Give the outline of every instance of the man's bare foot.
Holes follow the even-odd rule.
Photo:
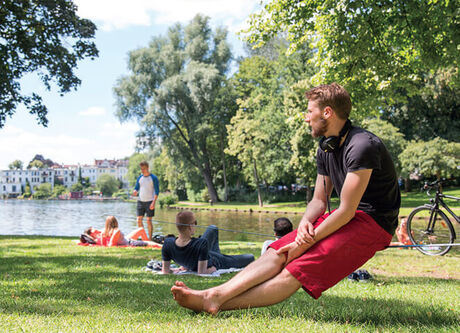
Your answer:
[[[220,305],[216,298],[217,297],[212,296],[212,292],[207,290],[202,291],[198,290],[194,290],[187,287],[184,283],[180,281],[176,281],[176,284],[170,289],[176,302],[181,306],[192,310],[196,312],[201,312],[203,311],[213,315],[216,315],[219,311]]]
[[[175,286],[187,288],[185,289],[189,289],[185,284],[184,282],[180,281],[176,281],[175,284]]]

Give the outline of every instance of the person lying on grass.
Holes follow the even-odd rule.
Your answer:
[[[317,153],[317,177],[313,200],[309,203],[297,229],[271,244],[266,253],[224,284],[205,290],[194,290],[187,287],[183,282],[177,281],[171,289],[174,299],[179,305],[198,312],[203,311],[214,314],[224,310],[242,309],[272,305],[287,299],[301,287],[316,300],[326,290],[334,285],[358,268],[389,244],[398,222],[400,194],[394,165],[387,149],[379,138],[366,130],[351,125],[348,119],[351,108],[351,101],[348,92],[337,83],[315,87],[306,93],[308,108],[305,120],[309,125],[313,137],[322,137]],[[341,199],[339,207],[330,214],[325,212],[333,187]]]
[[[150,245],[159,245],[149,240],[145,231],[143,228],[139,228],[133,231],[125,236],[119,228],[117,219],[113,216],[107,216],[105,223],[105,228],[101,231],[91,227],[87,228],[84,233],[88,236],[93,240],[95,244],[107,246],[127,246],[125,245],[143,247]],[[139,236],[142,240],[138,240]]]
[[[179,233],[178,238],[169,237],[165,239],[162,249],[162,273],[165,274],[175,273],[170,267],[171,260],[180,265],[187,270],[196,272],[199,274],[210,274],[219,269],[238,268],[242,268],[246,266],[254,260],[253,254],[231,255],[225,255],[220,252],[218,234],[218,228],[213,225],[208,226],[204,234],[199,238],[192,237],[195,233],[195,228],[197,221],[193,213],[189,211],[183,211],[176,214],[176,226]]]

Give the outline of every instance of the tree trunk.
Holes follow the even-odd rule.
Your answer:
[[[212,203],[217,203],[218,201],[218,197],[217,192],[213,183],[212,178],[210,171],[206,168],[202,170],[202,174],[204,178],[208,191]]]
[[[307,189],[306,187],[306,203],[308,204],[312,199],[312,193],[310,185],[310,182],[307,182],[306,185]]]
[[[224,190],[224,199],[223,197],[224,202],[227,202],[228,200],[228,187],[226,175],[226,170],[225,155],[223,147],[223,143],[221,139],[221,143],[222,161],[223,172]]]
[[[253,159],[253,165],[254,179],[256,184],[258,196],[259,207],[263,207],[263,203],[262,199],[261,192],[259,184],[259,180],[257,170],[256,161],[257,160]]]
[[[410,192],[411,190],[411,183],[409,177],[405,177],[407,178],[404,178],[404,188],[405,192]]]

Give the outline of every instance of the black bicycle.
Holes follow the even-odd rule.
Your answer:
[[[435,188],[437,193],[434,198],[430,200],[431,203],[415,208],[409,215],[407,221],[407,232],[410,239],[414,245],[419,245],[415,248],[421,252],[428,255],[444,255],[451,249],[456,237],[455,230],[450,220],[441,208],[443,208],[453,217],[456,222],[460,224],[460,218],[448,206],[443,199],[447,199],[460,200],[460,198],[448,195],[442,194],[442,181],[439,180],[429,184],[425,182],[424,189],[427,190],[427,195],[430,195],[429,190]]]

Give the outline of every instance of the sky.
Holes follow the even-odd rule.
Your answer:
[[[152,37],[165,34],[168,27],[177,22],[186,24],[198,13],[204,14],[210,17],[212,26],[226,26],[229,31],[229,41],[235,56],[244,55],[243,46],[236,33],[246,26],[248,16],[260,8],[259,0],[170,0],[166,1],[150,0],[75,0],[80,16],[91,20],[98,26],[95,41],[100,56],[93,61],[88,59],[79,62],[76,74],[82,81],[81,86],[75,91],[70,92],[61,97],[56,88],[48,92],[34,74],[27,75],[21,82],[23,92],[36,92],[42,96],[45,104],[48,108],[48,128],[38,124],[34,116],[30,115],[24,107],[19,107],[14,115],[6,120],[6,124],[0,131],[0,169],[6,169],[13,160],[20,159],[26,166],[36,153],[59,163],[66,164],[92,164],[95,159],[122,158],[133,154],[135,146],[135,133],[140,129],[135,122],[120,123],[115,115],[115,100],[112,89],[119,77],[127,74],[127,55],[130,50],[146,46]]]

